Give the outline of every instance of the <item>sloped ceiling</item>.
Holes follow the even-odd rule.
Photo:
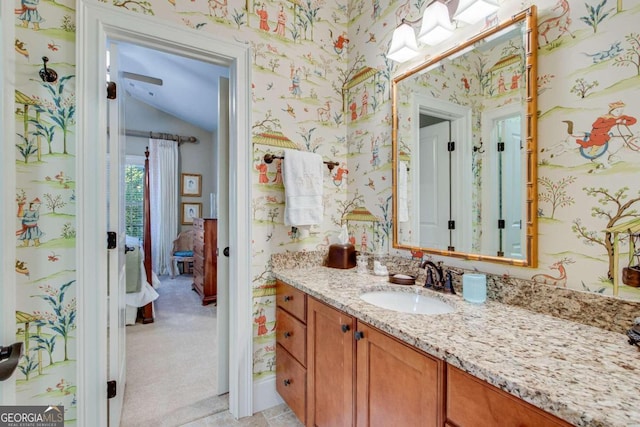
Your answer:
[[[217,129],[218,115],[218,80],[220,76],[228,77],[229,73],[227,68],[209,63],[126,43],[118,43],[119,61],[119,71],[136,74],[162,80],[162,85],[149,83],[140,78],[121,78],[124,89],[134,98],[164,112],[213,133]],[[152,131],[163,131],[159,128]],[[133,124],[126,126],[133,128]]]

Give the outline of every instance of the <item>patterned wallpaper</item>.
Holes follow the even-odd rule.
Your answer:
[[[390,79],[402,69],[384,57],[393,30],[403,17],[417,19],[427,0],[358,0],[353,2],[325,0],[106,0],[100,2],[146,16],[152,23],[175,22],[193,29],[252,43],[253,51],[252,88],[253,179],[253,232],[254,378],[274,376],[275,334],[274,282],[269,273],[271,253],[323,249],[334,242],[344,220],[357,247],[371,252],[390,252],[391,220],[391,126]],[[639,158],[636,117],[639,111],[640,35],[632,30],[640,12],[637,1],[538,1],[540,39],[539,60],[539,270],[534,270],[450,260],[446,263],[522,278],[533,278],[573,289],[610,294],[610,238],[603,229],[638,217],[639,181],[634,179]],[[16,223],[17,338],[28,344],[18,375],[17,398],[20,404],[64,403],[68,420],[75,420],[76,389],[75,292],[75,77],[75,0],[15,0],[16,162],[17,166]],[[315,152],[340,165],[324,173],[325,214],[323,223],[306,231],[283,226],[284,193],[278,159],[269,165],[263,161],[264,153],[280,154],[285,147]],[[60,76],[57,84],[43,84],[37,77],[43,55]],[[505,2],[496,16],[499,20],[532,3]],[[623,298],[640,299],[636,289],[622,286]],[[455,37],[468,36],[461,27]]]

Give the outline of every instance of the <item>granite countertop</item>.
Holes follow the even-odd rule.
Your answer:
[[[274,268],[274,276],[324,302],[386,332],[391,335],[577,426],[640,426],[640,353],[637,347],[629,345],[624,335],[491,301],[481,304],[467,303],[461,296],[438,293],[416,286],[395,285],[388,282],[388,278],[356,273],[355,269],[345,270],[317,266],[308,268]],[[416,292],[440,298],[456,308],[453,313],[438,315],[405,314],[377,307],[361,300],[358,295],[368,291],[389,289],[405,292]]]

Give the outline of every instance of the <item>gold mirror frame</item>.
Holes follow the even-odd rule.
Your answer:
[[[468,260],[493,262],[525,267],[537,267],[538,238],[537,209],[537,52],[538,48],[537,39],[537,21],[536,6],[533,5],[498,25],[480,33],[465,42],[434,57],[414,68],[394,78],[392,82],[392,159],[393,171],[392,175],[393,209],[393,248],[414,251],[421,251],[430,254],[463,258]],[[525,107],[526,173],[526,198],[525,202],[526,230],[526,259],[507,258],[496,256],[420,247],[399,243],[398,200],[398,170],[399,154],[398,131],[398,107],[397,102],[398,90],[397,86],[399,82],[422,71],[494,34],[518,22],[524,22],[526,26],[524,39],[526,76],[525,83]]]

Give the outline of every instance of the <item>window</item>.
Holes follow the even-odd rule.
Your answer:
[[[144,169],[142,157],[136,156],[127,156],[125,171],[125,212],[126,234],[130,236],[139,238],[141,241],[143,238],[144,214],[143,197],[144,199]]]

